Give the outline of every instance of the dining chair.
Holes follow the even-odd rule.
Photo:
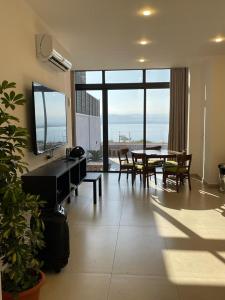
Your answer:
[[[181,155],[177,155],[177,159],[176,164],[169,164],[165,163],[163,167],[163,181],[165,188],[166,186],[166,182],[167,178],[172,177],[170,176],[175,177],[176,183],[176,187],[177,193],[179,190],[179,185],[183,184],[185,179],[188,179],[189,189],[191,190],[190,170],[192,158],[192,154],[186,155],[188,154],[179,154]]]
[[[118,181],[120,181],[122,171],[123,172],[127,174],[127,180],[130,173],[131,174],[132,174],[133,168],[133,162],[129,162],[128,155],[129,149],[127,148],[121,148],[123,149],[119,149],[117,152],[119,160],[119,165],[120,169],[119,170],[119,174]]]
[[[170,151],[174,153],[174,157],[170,157],[169,159],[165,160],[164,164],[168,165],[166,166],[172,166],[170,165],[175,166],[177,165],[177,156],[179,155],[183,155],[187,154],[186,151],[187,150],[180,151],[182,152],[172,151],[172,150]]]
[[[146,179],[147,181],[147,185],[149,188],[149,177],[153,176],[154,174],[155,180],[155,184],[157,184],[156,172],[155,167],[149,164],[145,154],[141,153],[132,153],[133,167],[133,174],[132,179],[132,183],[133,185],[136,178],[136,175],[140,174],[140,180],[142,175],[143,177],[143,182],[144,188],[146,185]]]
[[[161,175],[162,171],[162,167],[165,160],[166,159],[160,158],[148,158],[148,162],[149,166],[155,167],[156,173],[160,173]],[[152,146],[144,148],[147,150],[155,150],[159,151],[163,148],[162,147],[161,145],[155,145],[157,146]]]
[[[164,163],[164,159],[158,158],[148,158],[148,164],[152,166],[153,167],[162,167],[163,161]],[[161,145],[157,145],[155,146],[150,146],[145,148],[145,150],[155,150],[159,151],[163,148],[162,147]]]

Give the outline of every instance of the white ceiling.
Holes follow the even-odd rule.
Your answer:
[[[225,54],[225,42],[216,44],[209,40],[219,34],[225,35],[225,0],[153,0],[149,1],[133,0],[26,0],[55,33],[57,40],[70,52],[74,68],[78,70],[93,69],[111,69],[183,66],[207,56]],[[155,14],[148,17],[138,16],[138,10],[147,7],[155,9]],[[148,45],[142,46],[135,43],[142,38],[146,38],[153,41]],[[142,56],[148,60],[143,64],[136,60]]]

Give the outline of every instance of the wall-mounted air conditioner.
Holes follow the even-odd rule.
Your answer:
[[[65,58],[65,54],[61,54],[65,52],[66,51],[62,51],[62,47],[60,47],[58,43],[55,41],[53,37],[47,34],[38,34],[36,37],[36,44],[37,56],[40,60],[44,62],[48,62],[53,65],[57,67],[59,69],[63,71],[68,71],[72,68],[72,64],[69,60]]]

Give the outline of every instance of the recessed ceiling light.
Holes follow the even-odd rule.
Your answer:
[[[154,14],[155,14],[156,11],[154,11],[156,10],[148,7],[144,7],[146,8],[141,8],[143,9],[139,10],[138,14],[141,16],[150,16]]]
[[[219,43],[225,40],[224,39],[223,37],[217,37],[213,40],[217,43]]]
[[[150,43],[150,41],[145,39],[143,39],[139,41],[138,40],[138,44],[142,45],[146,45]]]
[[[210,41],[212,41],[216,43],[220,43],[224,41],[225,39],[223,36],[217,36]]]
[[[143,58],[141,58],[138,60],[140,63],[144,63],[146,60]]]
[[[142,14],[145,16],[150,16],[152,14],[151,10],[147,9],[148,10],[143,10]]]

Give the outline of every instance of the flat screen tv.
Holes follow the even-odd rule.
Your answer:
[[[34,150],[35,154],[40,154],[52,150],[61,146],[67,143],[67,127],[66,104],[66,96],[62,93],[51,89],[38,83],[34,82],[32,84],[33,105],[34,111],[34,131],[33,135],[34,139]]]

